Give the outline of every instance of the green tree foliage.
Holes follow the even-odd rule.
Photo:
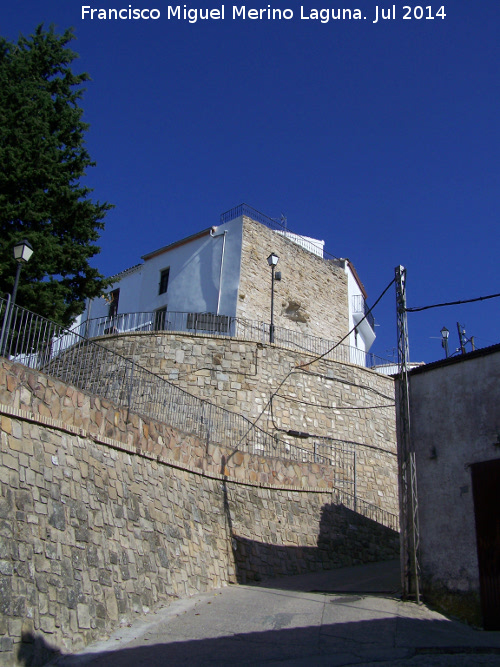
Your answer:
[[[71,29],[57,35],[52,27],[47,31],[40,25],[29,38],[21,37],[16,45],[0,37],[0,297],[12,291],[16,269],[13,253],[13,244],[25,238],[32,244],[35,253],[23,269],[16,303],[68,326],[83,310],[86,298],[99,295],[107,283],[99,271],[89,265],[89,260],[101,250],[95,243],[104,226],[103,219],[111,204],[90,201],[89,196],[92,190],[80,183],[88,167],[95,166],[85,148],[84,135],[89,126],[82,121],[83,109],[78,105],[83,92],[82,85],[90,77],[86,74],[74,74],[69,66],[77,55],[66,46],[75,37]]]

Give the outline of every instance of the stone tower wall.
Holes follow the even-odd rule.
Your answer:
[[[237,317],[269,322],[271,294],[271,271],[266,258],[273,252],[280,257],[276,270],[281,272],[283,280],[275,282],[274,321],[275,326],[336,341],[345,336],[348,331],[348,303],[347,276],[344,270],[333,261],[325,260],[306,250],[277,232],[244,216],[241,265],[237,310]]]

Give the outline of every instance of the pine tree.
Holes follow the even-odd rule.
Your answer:
[[[89,265],[89,260],[101,250],[95,243],[104,225],[103,220],[110,204],[90,201],[91,189],[80,184],[88,167],[95,166],[85,148],[84,135],[89,126],[81,120],[83,111],[79,104],[83,92],[82,84],[89,79],[88,74],[73,74],[70,65],[77,56],[67,45],[75,37],[71,29],[57,35],[52,26],[47,32],[41,25],[30,38],[20,37],[17,45],[0,38],[0,297],[12,291],[16,268],[13,252],[14,244],[25,238],[32,244],[35,253],[24,267],[16,301],[20,305],[68,326],[83,309],[86,298],[99,295],[107,283],[99,271]]]

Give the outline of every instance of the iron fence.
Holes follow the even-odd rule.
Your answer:
[[[347,491],[339,490],[333,493],[333,501],[377,523],[385,526],[399,533],[399,516],[371,503],[357,497],[353,494]]]
[[[0,299],[0,313],[2,328],[1,351],[4,356],[73,385],[83,391],[98,395],[114,403],[197,436],[204,441],[266,457],[271,457],[303,463],[316,463],[335,467],[335,485],[345,490],[354,491],[354,452],[350,443],[335,443],[317,437],[311,449],[302,448],[283,438],[260,429],[247,418],[192,395],[108,348],[18,306],[11,309],[5,300]],[[143,317],[135,321],[144,325]],[[10,327],[5,326],[10,319]]]
[[[315,240],[290,231],[287,225],[285,217],[279,220],[270,217],[248,205],[243,203],[221,214],[220,219],[220,224],[224,224],[242,216],[246,216],[255,221],[281,234],[312,253],[321,257],[325,257],[329,260],[337,263],[343,261],[330,253],[324,250],[322,242],[314,242]]]
[[[270,340],[270,323],[210,313],[193,313],[163,310],[159,311],[127,313],[90,319],[73,328],[72,331],[86,338],[96,338],[110,335],[146,332],[175,332],[227,336],[267,344]],[[345,344],[336,345],[334,341],[292,330],[274,326],[274,345],[300,351],[318,356],[325,355],[325,359],[345,363],[350,363],[364,367],[370,367],[387,364],[388,361],[359,349]]]

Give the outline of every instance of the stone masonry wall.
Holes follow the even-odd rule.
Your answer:
[[[275,282],[274,321],[276,326],[336,341],[345,336],[348,330],[348,302],[347,277],[343,269],[331,261],[320,258],[276,232],[244,216],[240,282],[238,296],[237,317],[269,322],[271,293],[271,271],[266,258],[273,252],[280,257],[276,270],[282,273],[282,281]]]
[[[302,486],[294,487],[276,483],[275,460],[258,461],[243,474],[242,460],[229,463],[222,452],[208,457],[204,446],[193,438],[130,414],[44,375],[3,360],[0,369],[0,657],[1,665],[42,664],[53,650],[75,651],[159,604],[233,582],[243,581],[395,557],[398,547],[397,534],[338,505],[329,489],[306,486],[315,477],[319,485],[323,470],[300,465]],[[212,471],[201,461],[217,458],[223,475]]]
[[[314,363],[312,355],[254,342],[211,336],[159,333],[139,334],[102,338],[98,342],[121,354],[189,392],[235,412],[241,413],[253,420],[263,413],[257,425],[271,433],[277,429],[292,430],[353,443],[357,459],[356,483],[358,497],[394,513],[398,514],[398,497],[394,393],[394,380],[363,367],[325,360]],[[312,448],[315,438],[298,439],[279,433],[281,438],[305,448]],[[268,405],[271,395],[277,390],[272,402]]]

